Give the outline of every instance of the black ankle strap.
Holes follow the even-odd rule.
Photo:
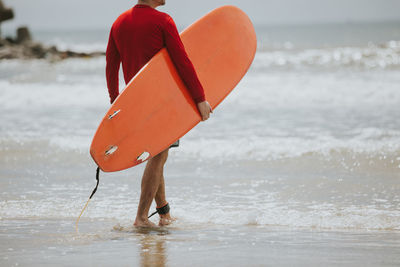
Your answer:
[[[151,214],[148,218],[150,218],[151,217],[157,213],[161,215],[163,215],[169,213],[170,209],[169,203],[168,202],[165,206],[158,208],[156,208],[156,211]]]
[[[163,215],[169,213],[170,209],[169,203],[166,204],[166,205],[160,208],[156,208],[156,209],[158,213],[159,214]]]

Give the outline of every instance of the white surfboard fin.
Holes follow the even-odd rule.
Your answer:
[[[145,151],[137,157],[137,161],[144,161],[148,159],[150,155],[150,153],[146,151]]]
[[[105,151],[105,155],[107,156],[112,154],[119,148],[116,146],[110,146],[110,148],[109,149]]]
[[[108,118],[109,120],[116,116],[121,110],[118,110],[116,111],[112,114],[108,116]]]

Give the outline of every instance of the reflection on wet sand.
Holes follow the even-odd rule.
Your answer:
[[[167,258],[166,251],[166,241],[165,243],[166,235],[170,233],[165,229],[154,229],[138,228],[135,232],[141,235],[140,244],[141,244],[139,253],[141,258],[141,266],[165,266]]]

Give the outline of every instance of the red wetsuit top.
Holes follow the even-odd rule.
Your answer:
[[[158,11],[150,6],[138,4],[125,12],[119,16],[112,26],[109,38],[106,54],[106,71],[107,85],[112,104],[119,93],[118,75],[121,61],[126,85],[146,63],[160,50],[165,46],[181,78],[189,90],[192,97],[196,103],[205,101],[205,97],[203,88],[198,78],[193,65],[187,55],[174,22],[168,14]]]

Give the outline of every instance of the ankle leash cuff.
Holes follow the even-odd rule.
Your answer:
[[[170,209],[169,203],[168,202],[165,206],[158,208],[156,208],[156,211],[151,214],[148,218],[149,218],[156,214],[157,213],[161,215],[169,213]]]

